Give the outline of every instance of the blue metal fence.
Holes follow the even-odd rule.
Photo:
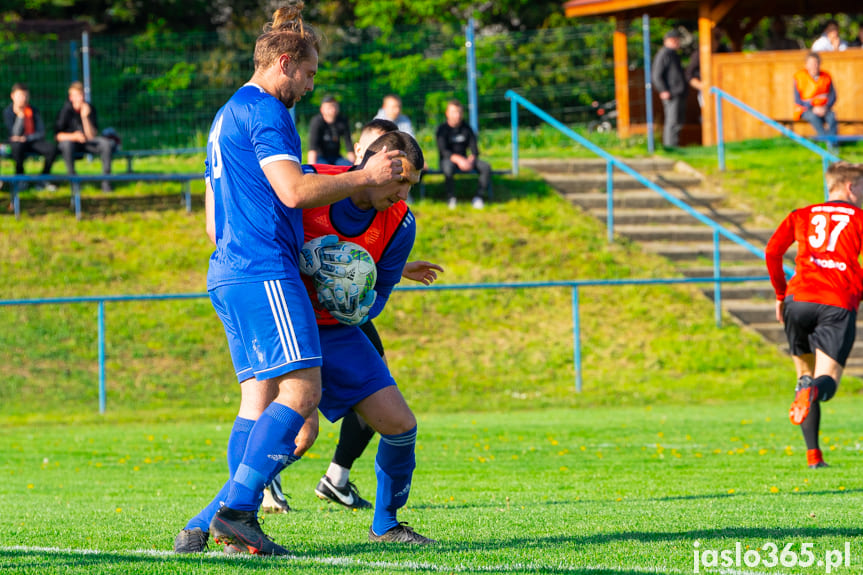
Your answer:
[[[829,192],[826,181],[826,171],[830,164],[841,160],[838,156],[826,151],[760,112],[719,88],[714,86],[711,90],[715,97],[717,120],[716,126],[717,134],[717,148],[719,169],[724,172],[726,168],[725,155],[724,128],[722,109],[723,101],[727,101],[795,142],[819,155],[822,159],[822,167],[824,175],[824,191],[826,200]]]
[[[583,363],[580,338],[580,316],[579,289],[586,287],[613,287],[639,285],[661,285],[714,283],[717,287],[720,283],[768,280],[768,276],[755,276],[751,277],[671,278],[666,279],[572,280],[540,282],[526,282],[475,284],[438,284],[430,286],[397,286],[396,291],[429,291],[527,289],[548,288],[568,288],[572,290],[573,348],[573,361],[576,392],[581,393],[583,386]],[[206,293],[176,294],[115,295],[50,298],[0,300],[0,307],[13,306],[64,305],[86,303],[95,303],[97,307],[97,326],[99,409],[100,415],[106,412],[106,350],[105,303],[163,300],[184,300],[210,298]],[[721,313],[720,289],[714,289],[714,298],[716,313]]]

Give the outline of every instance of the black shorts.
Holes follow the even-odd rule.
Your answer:
[[[834,306],[816,303],[795,301],[790,297],[785,300],[783,316],[785,331],[792,355],[797,356],[814,353],[817,348],[844,367],[853,346],[856,334],[856,312]]]
[[[379,335],[372,321],[368,321],[360,326],[360,328],[374,346],[380,356],[384,357],[384,348]]]

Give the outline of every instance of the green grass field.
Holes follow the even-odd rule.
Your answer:
[[[859,476],[859,451],[863,436],[863,400],[841,394],[824,410],[823,447],[831,469],[808,470],[798,430],[787,421],[787,399],[708,406],[656,405],[649,407],[548,410],[532,412],[421,415],[417,470],[408,507],[399,516],[441,543],[426,549],[381,546],[366,541],[371,512],[348,511],[317,501],[312,491],[330,458],[338,430],[325,425],[311,453],[282,476],[295,513],[265,518],[264,530],[293,551],[295,558],[230,558],[213,549],[204,557],[178,557],[169,553],[174,535],[225,479],[224,446],[230,425],[230,416],[171,422],[115,422],[73,425],[6,426],[0,432],[0,572],[46,575],[50,573],[232,573],[240,570],[315,573],[692,573],[696,540],[702,549],[759,549],[770,542],[797,552],[808,542],[818,558],[851,542],[850,567],[835,568],[834,573],[863,573],[863,530],[859,522],[863,491]],[[702,568],[702,572],[744,573],[824,573],[826,568],[770,568],[763,565],[726,570]],[[352,476],[367,496],[375,492],[371,453],[359,460]]]
[[[267,519],[264,529],[297,553],[292,559],[171,556],[173,535],[225,480],[224,448],[238,397],[221,328],[207,300],[107,304],[108,413],[97,414],[95,305],[0,308],[0,358],[7,367],[0,393],[0,573],[230,573],[242,570],[317,573],[497,572],[514,573],[692,573],[695,550],[757,549],[770,542],[798,553],[808,542],[819,559],[851,542],[850,567],[834,568],[834,573],[863,573],[858,462],[863,436],[861,381],[847,378],[824,416],[822,443],[831,469],[809,471],[800,432],[786,421],[794,374],[789,357],[725,317],[720,329],[713,323],[713,305],[694,287],[584,288],[580,294],[585,392],[573,393],[571,296],[567,289],[396,293],[378,324],[393,371],[420,420],[419,461],[411,501],[401,518],[442,543],[433,549],[380,548],[365,538],[371,515],[322,505],[312,493],[335,445],[336,428],[325,426],[312,452],[285,475],[295,513]],[[0,299],[92,295],[203,292],[208,254],[198,185],[192,216],[182,210],[179,186],[128,185],[109,195],[86,190],[81,223],[70,214],[67,191],[23,194],[23,219],[0,216]],[[673,266],[625,241],[607,245],[604,226],[580,213],[529,174],[495,179],[496,201],[483,211],[445,209],[441,178],[428,178],[427,197],[412,204],[420,228],[413,257],[437,261],[446,267],[441,284],[607,278],[675,277]],[[688,149],[661,154],[685,160],[710,175],[710,182],[759,214],[758,225],[775,225],[790,207],[821,200],[819,158],[774,141],[730,145],[726,174],[715,171],[715,149]],[[542,129],[522,132],[523,156],[588,155]],[[701,568],[726,574],[825,573],[826,566],[792,567],[762,565]],[[139,171],[185,172],[199,169],[199,159],[165,158],[135,163]],[[491,132],[484,142],[496,167],[508,165],[507,134]],[[625,158],[644,154],[643,141],[604,137],[603,145]],[[357,465],[355,479],[366,496],[374,495],[372,449]],[[846,156],[859,161],[863,147],[849,147]],[[470,179],[462,179],[460,193],[470,198]]]

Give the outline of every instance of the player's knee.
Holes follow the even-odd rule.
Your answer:
[[[400,434],[405,433],[414,429],[417,427],[417,421],[412,411],[408,410],[399,419],[397,424],[396,429],[393,434]]]
[[[828,375],[823,375],[815,378],[814,383],[818,389],[818,394],[819,400],[823,402],[828,401],[835,395],[838,386],[834,378]]]

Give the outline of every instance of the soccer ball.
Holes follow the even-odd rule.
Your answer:
[[[316,289],[318,293],[327,288],[335,290],[336,285],[340,285],[344,290],[345,297],[352,298],[356,293],[358,301],[363,301],[368,292],[374,288],[376,281],[376,266],[372,257],[366,249],[355,243],[344,241],[338,241],[335,245],[323,247],[322,261],[341,268],[345,272],[343,277],[335,277],[330,274],[320,274],[315,276],[314,280]],[[348,264],[337,263],[339,253],[350,255],[352,259]]]

